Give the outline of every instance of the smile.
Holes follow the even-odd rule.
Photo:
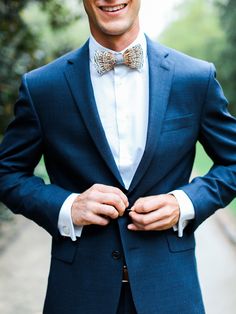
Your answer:
[[[104,6],[100,7],[101,10],[107,12],[115,12],[119,11],[123,9],[128,5],[126,4],[119,4],[121,5],[113,6],[114,7],[108,6]]]

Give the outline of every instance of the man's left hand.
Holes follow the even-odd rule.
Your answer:
[[[132,220],[132,223],[128,225],[128,229],[134,231],[149,231],[154,230],[158,231],[170,229],[171,228],[178,223],[180,215],[180,210],[179,205],[177,199],[173,195],[169,194],[163,194],[161,195],[151,196],[138,199],[132,207],[129,215]]]

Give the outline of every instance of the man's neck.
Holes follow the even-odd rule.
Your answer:
[[[140,28],[135,28],[137,29],[132,29],[128,32],[124,34],[120,35],[113,35],[99,36],[101,35],[94,33],[91,29],[91,32],[93,36],[98,43],[104,47],[114,51],[120,52],[121,51],[128,47],[128,46],[133,43],[138,36],[140,30],[138,29]]]

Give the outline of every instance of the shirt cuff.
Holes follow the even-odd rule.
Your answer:
[[[195,218],[195,214],[194,207],[192,202],[185,192],[181,190],[175,190],[169,193],[170,194],[174,195],[177,200],[179,204],[180,212],[180,217],[178,223],[173,227],[174,231],[178,231],[178,236],[181,237],[183,236],[183,232],[189,221]]]
[[[76,237],[80,237],[82,232],[83,227],[81,226],[75,226],[73,223],[71,215],[71,210],[73,203],[78,195],[79,194],[73,193],[69,195],[69,196],[64,202],[60,210],[58,221],[58,228],[61,235],[67,237],[71,237],[72,241],[76,241]]]

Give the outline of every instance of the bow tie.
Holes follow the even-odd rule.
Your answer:
[[[94,57],[95,66],[98,73],[101,75],[113,69],[116,65],[123,64],[124,64],[133,69],[141,69],[143,66],[143,50],[140,44],[138,44],[128,49],[123,53],[124,54],[120,53],[115,54],[111,52],[106,50],[100,51],[96,51]]]

